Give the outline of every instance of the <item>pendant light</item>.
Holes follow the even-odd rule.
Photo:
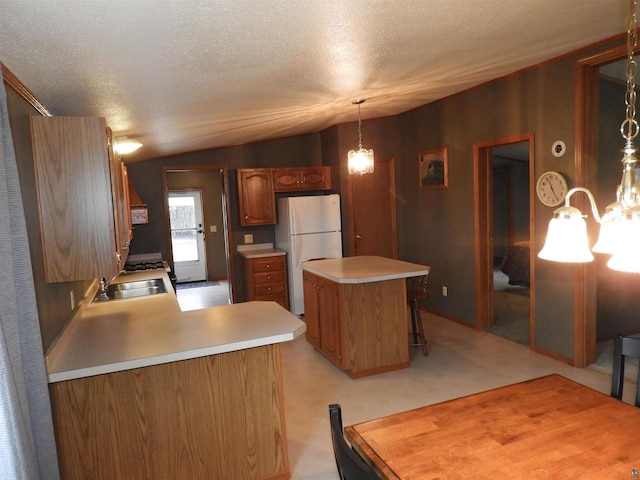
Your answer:
[[[570,197],[578,191],[587,194],[595,220],[600,224],[599,238],[591,251],[612,255],[607,265],[614,270],[633,273],[640,273],[640,187],[636,178],[637,150],[633,142],[639,131],[639,127],[635,117],[636,92],[635,87],[635,74],[637,67],[634,57],[634,52],[637,45],[636,20],[637,0],[630,0],[627,33],[626,96],[625,94],[626,117],[619,129],[625,142],[622,161],[623,169],[621,182],[616,191],[616,202],[608,205],[604,215],[600,218],[594,197],[589,190],[579,187],[569,190],[565,198],[565,205],[555,210],[549,228],[545,244],[538,256],[543,259],[560,262],[588,262],[594,259],[588,247],[587,227],[581,211],[570,205]]]
[[[373,149],[362,149],[361,119],[360,114],[360,105],[366,100],[362,99],[363,100],[356,100],[352,103],[358,105],[358,144],[359,148],[357,151],[351,150],[348,153],[348,174],[359,174],[361,175],[374,172],[374,154]]]

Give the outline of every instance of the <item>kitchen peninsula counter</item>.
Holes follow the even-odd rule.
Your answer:
[[[357,256],[353,257],[307,261],[302,264],[305,306],[306,340],[330,360],[354,378],[409,367],[408,326],[408,313],[406,293],[406,278],[427,275],[431,272],[428,266],[375,256]]]
[[[163,270],[148,270],[120,276],[116,282],[163,277],[167,293],[127,299],[90,303],[94,295],[87,295],[74,317],[47,354],[47,363],[62,476],[66,479],[193,478],[290,479],[288,460],[279,344],[294,339],[305,331],[305,324],[275,302],[250,302],[185,312],[181,311],[167,275]]]

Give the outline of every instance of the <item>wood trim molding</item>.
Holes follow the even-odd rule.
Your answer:
[[[4,63],[0,62],[4,81],[10,86],[28,102],[40,113],[44,116],[50,117],[53,116],[52,114],[33,94],[11,71]]]

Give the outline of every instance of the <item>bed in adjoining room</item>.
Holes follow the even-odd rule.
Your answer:
[[[508,284],[515,285],[529,287],[530,283],[530,241],[515,242],[509,246],[500,267],[501,271],[509,277]]]

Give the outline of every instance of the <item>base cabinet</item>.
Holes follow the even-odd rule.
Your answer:
[[[306,338],[308,342],[334,363],[342,368],[341,326],[340,309],[341,301],[339,284],[311,274],[305,271],[303,275],[303,284],[306,331]]]
[[[256,348],[55,383],[51,385],[58,450],[62,478],[66,480],[161,479],[290,479],[285,422],[279,344]]]
[[[306,340],[331,361],[355,378],[408,367],[409,363],[408,330],[408,310],[406,300],[406,282],[405,278],[382,281],[362,283],[337,283],[303,270],[303,280],[306,332]]]
[[[246,301],[275,301],[288,310],[289,306],[288,295],[286,265],[286,255],[274,256],[254,258],[243,258],[245,282]]]

